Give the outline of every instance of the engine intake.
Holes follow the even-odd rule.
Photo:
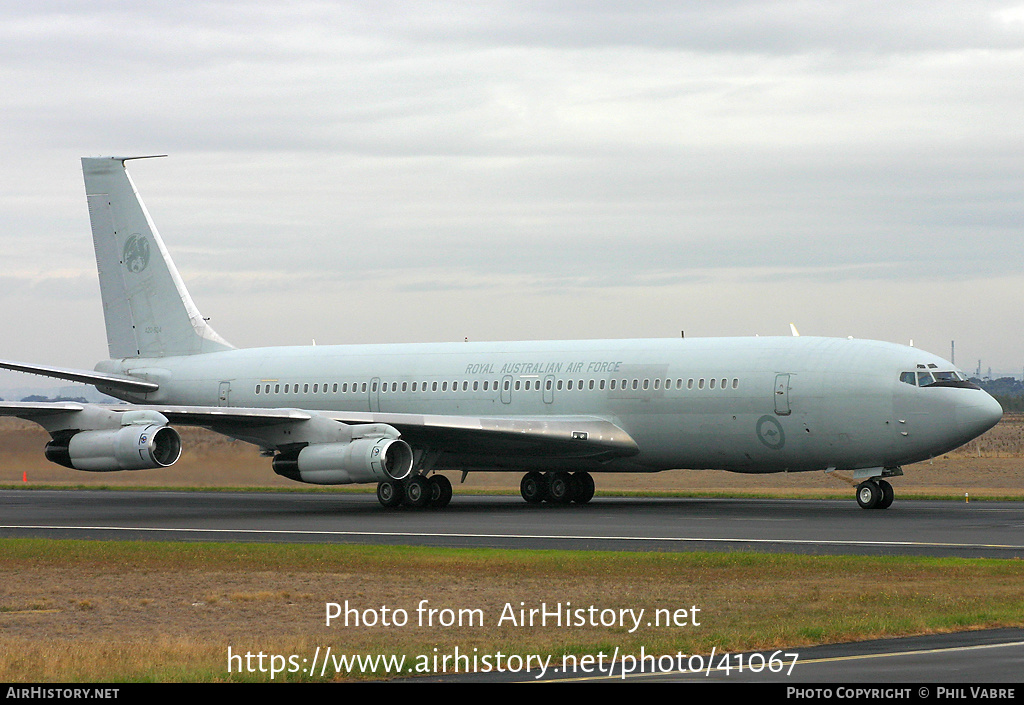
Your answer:
[[[411,447],[404,441],[397,438],[358,438],[348,443],[324,443],[308,445],[297,452],[282,453],[274,457],[273,468],[277,474],[299,482],[326,485],[379,482],[401,480],[412,472],[413,454]]]

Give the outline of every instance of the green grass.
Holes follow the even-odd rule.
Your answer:
[[[269,675],[227,673],[226,649],[311,655],[317,646],[347,653],[405,654],[408,658],[460,648],[486,653],[594,655],[599,652],[699,653],[784,648],[892,636],[1024,625],[1024,561],[1013,560],[725,553],[666,553],[468,549],[302,544],[241,544],[0,539],[0,577],[7,586],[17,576],[30,576],[29,588],[0,599],[0,620],[34,619],[31,639],[0,629],[0,680],[216,681],[269,679]],[[700,626],[628,629],[601,626],[533,627],[495,624],[505,604],[566,603],[612,609],[677,609],[698,606]],[[324,628],[325,602],[349,599],[361,608],[400,607],[412,613],[424,597],[434,606],[479,608],[487,617],[487,628]],[[132,609],[146,616],[148,623],[111,630]],[[12,614],[30,604],[54,608],[38,615]],[[388,674],[345,672],[331,678],[379,678]],[[74,582],[73,589],[47,591],[45,584]],[[205,604],[202,620],[195,621],[196,604]],[[71,636],[64,629],[69,619],[78,626]]]

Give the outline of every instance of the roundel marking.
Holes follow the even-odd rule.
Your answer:
[[[148,265],[150,257],[150,246],[145,236],[140,234],[133,234],[127,238],[123,249],[122,258],[123,263],[126,269],[131,272],[136,273],[142,272]]]
[[[756,427],[757,438],[767,447],[774,450],[778,450],[783,448],[785,444],[785,434],[779,422],[773,416],[765,415],[758,420]]]

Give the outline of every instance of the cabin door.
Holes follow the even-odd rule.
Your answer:
[[[790,374],[776,374],[774,398],[775,400],[775,414],[783,416],[791,414],[790,399],[789,395],[790,389]]]

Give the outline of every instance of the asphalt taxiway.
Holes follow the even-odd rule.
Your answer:
[[[965,557],[1024,558],[1024,503],[1008,502],[898,501],[888,510],[861,510],[854,500],[616,498],[596,497],[589,505],[527,505],[519,497],[457,495],[449,506],[442,510],[383,509],[371,494],[314,493],[61,490],[1,490],[0,536],[179,541],[322,542],[432,546],[667,551],[761,551],[830,554],[953,556]]]
[[[613,660],[611,653],[584,666],[579,661],[551,659],[546,670],[510,670],[482,673],[455,673],[407,680],[403,682],[534,682],[557,683],[595,682],[610,683],[660,682],[711,683],[754,683],[781,687],[775,695],[797,699],[852,700],[913,699],[924,701],[935,699],[988,699],[1014,702],[1024,691],[1020,686],[1024,663],[1024,629],[1008,628],[908,637],[755,652],[702,654],[664,654],[641,657],[630,653]],[[813,688],[802,686],[798,695],[785,691],[799,684],[814,684]],[[887,684],[882,689],[873,684]]]

